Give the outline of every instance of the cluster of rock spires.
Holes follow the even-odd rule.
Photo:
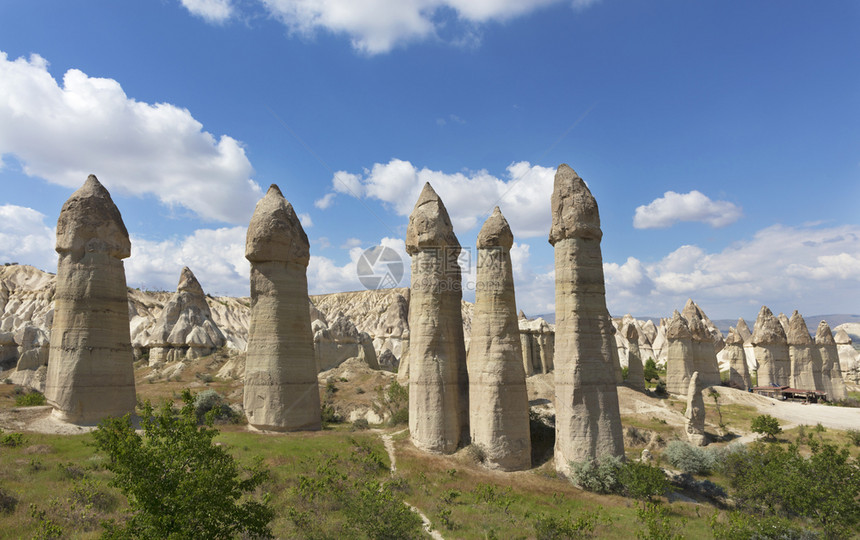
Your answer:
[[[214,307],[190,269],[183,268],[176,292],[165,296],[159,310],[152,310],[137,292],[127,290],[122,259],[129,257],[131,245],[120,212],[94,175],[64,203],[57,225],[58,274],[52,288],[45,282],[33,299],[12,298],[20,282],[0,279],[1,310],[22,315],[0,320],[0,368],[14,361],[17,371],[35,374],[25,383],[38,385],[41,371],[46,395],[58,419],[78,423],[94,423],[105,417],[133,412],[135,404],[133,359],[148,353],[151,367],[206,356],[223,347],[247,348],[244,366],[244,409],[251,427],[271,431],[320,430],[321,422],[317,374],[353,358],[374,369],[396,370],[409,381],[409,431],[415,446],[428,451],[450,453],[470,443],[482,448],[488,465],[504,470],[522,470],[531,466],[527,375],[554,372],[556,417],[555,461],[558,471],[567,473],[570,462],[625,455],[616,386],[622,383],[621,363],[628,367],[627,386],[644,391],[643,357],[654,357],[667,363],[667,391],[688,397],[686,433],[693,444],[705,444],[703,388],[720,384],[720,364],[728,368],[730,385],[748,388],[751,368],[757,368],[759,385],[776,384],[825,391],[832,400],[846,396],[839,356],[855,355],[846,372],[857,377],[857,354],[843,329],[834,336],[824,320],[813,338],[797,310],[789,318],[762,307],[752,333],[742,318],[725,339],[692,299],[659,326],[628,316],[613,321],[606,306],[601,249],[602,234],[597,203],[583,180],[566,164],[557,169],[552,197],[552,226],[548,240],[555,248],[556,325],[517,314],[510,252],[514,234],[497,206],[478,234],[476,303],[462,302],[459,244],[443,202],[427,183],[410,216],[405,247],[413,260],[411,289],[346,293],[376,304],[363,315],[333,308],[328,297],[309,302],[307,276],[310,244],[294,210],[274,184],[257,205],[248,228],[245,254],[251,265],[251,296],[247,327]]]

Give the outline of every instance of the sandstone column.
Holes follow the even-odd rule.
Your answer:
[[[779,386],[789,385],[790,373],[790,363],[788,351],[787,339],[782,325],[768,307],[762,306],[755,324],[751,340],[753,344],[758,365],[757,380],[758,386],[769,386],[775,384]]]
[[[686,321],[676,309],[666,331],[667,347],[667,357],[666,364],[667,374],[666,389],[669,394],[686,395],[693,371],[693,362],[692,335]]]
[[[122,259],[129,257],[131,248],[128,234],[119,211],[107,191],[94,175],[90,175],[82,187],[71,196],[62,207],[58,220],[56,250],[59,254],[54,313],[45,394],[55,416],[69,422],[88,424],[95,423],[108,416],[118,416],[134,412],[136,402],[126,282]]]
[[[706,328],[701,318],[698,313],[692,313],[687,319],[692,339],[692,370],[699,373],[700,383],[703,387],[714,386],[719,386],[721,382],[719,369],[716,356],[714,340]]]
[[[461,304],[461,271],[457,261],[461,249],[445,206],[428,182],[413,209],[407,230],[406,249],[412,258],[411,273],[411,296],[409,304],[409,318],[410,338],[408,357],[409,379],[409,426],[411,438],[416,447],[432,452],[451,453],[469,441],[469,428],[468,381]]]
[[[645,391],[644,370],[643,363],[641,359],[639,344],[639,335],[635,323],[629,322],[622,327],[621,332],[628,342],[628,374],[626,382],[627,386],[640,391]]]
[[[316,430],[321,429],[321,412],[309,309],[306,271],[309,261],[309,242],[296,214],[274,183],[257,204],[247,232],[245,256],[251,263],[250,283],[252,304],[247,352],[244,393],[244,408],[250,425],[257,429],[277,431]]]
[[[797,389],[816,390],[824,390],[820,375],[821,371],[820,356],[813,354],[814,344],[806,324],[802,317],[796,309],[789,320],[789,325],[787,335],[787,342],[789,347],[790,367],[790,386]]]
[[[838,356],[837,345],[830,328],[826,321],[822,320],[817,329],[815,341],[816,345],[816,350],[821,359],[822,371],[822,381],[828,400],[833,401],[845,399],[846,395],[845,387]]]
[[[758,364],[755,356],[754,347],[752,344],[752,334],[745,320],[741,316],[738,320],[736,327],[736,332],[743,341],[744,352],[749,370],[754,371],[758,371]]]
[[[726,339],[726,346],[724,350],[724,357],[729,365],[729,385],[744,390],[748,389],[751,385],[751,380],[745,355],[742,338],[734,328],[730,328],[729,333]]]
[[[700,381],[698,372],[694,372],[690,379],[687,394],[687,401],[685,415],[685,428],[689,442],[694,445],[703,447],[706,443],[705,424],[705,409],[703,395],[702,396],[703,386]]]
[[[612,323],[605,302],[605,287],[600,244],[602,234],[597,203],[582,179],[565,163],[557,169],[551,202],[552,224],[549,239],[555,250],[556,310],[555,391],[556,423],[555,464],[560,472],[569,473],[569,463],[596,459],[605,455],[624,456],[613,352],[617,352]]]
[[[507,471],[528,469],[531,464],[531,452],[529,418],[529,406],[516,311],[515,294],[510,253],[513,237],[510,227],[497,206],[484,224],[477,238],[477,265],[476,298],[471,326],[471,341],[468,360],[471,442],[483,448],[489,465]]]

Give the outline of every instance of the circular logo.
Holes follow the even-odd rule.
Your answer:
[[[396,287],[402,278],[404,271],[404,264],[401,258],[395,250],[384,246],[375,246],[364,251],[359,258],[356,267],[358,279],[366,289],[371,290]]]

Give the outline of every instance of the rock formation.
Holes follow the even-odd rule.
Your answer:
[[[342,312],[338,312],[331,324],[327,324],[321,319],[314,320],[313,333],[314,348],[317,370],[321,372],[334,368],[350,358],[358,358],[365,362],[371,369],[380,369],[372,340],[367,333],[358,331],[355,325]]]
[[[628,343],[627,362],[628,372],[626,382],[628,386],[636,390],[645,391],[644,370],[643,363],[640,355],[639,344],[639,334],[635,324],[629,322],[622,327],[621,333]]]
[[[821,359],[823,388],[827,395],[827,400],[834,401],[845,399],[846,395],[845,386],[838,356],[838,346],[836,341],[828,324],[822,320],[817,329],[815,341],[816,345],[816,349]]]
[[[839,328],[834,335],[834,339],[837,346],[839,361],[842,377],[857,384],[860,383],[860,355],[853,346],[851,338],[843,328]]]
[[[521,317],[518,321],[523,359],[523,365],[527,376],[552,372],[554,365],[554,352],[555,332],[553,326],[549,324],[542,318],[530,320]]]
[[[65,202],[58,217],[56,250],[59,254],[55,303],[45,394],[57,418],[74,423],[95,423],[108,416],[118,416],[134,412],[136,401],[125,276],[122,260],[130,255],[130,240],[120,214],[107,191],[91,174],[82,187]]]
[[[757,379],[758,386],[783,385],[789,385],[791,372],[787,341],[783,327],[767,306],[762,306],[757,318],[751,340],[753,345],[758,366]]]
[[[689,299],[681,315],[686,319],[691,334],[692,344],[692,371],[699,373],[700,382],[703,387],[712,386],[719,386],[721,383],[715,348],[714,338],[706,327],[702,318],[700,309]]]
[[[823,390],[823,384],[821,376],[821,356],[814,353],[814,342],[803,318],[796,309],[789,320],[787,336],[787,341],[789,349],[790,367],[790,386],[797,389],[816,390]]]
[[[605,286],[600,245],[602,234],[597,203],[582,179],[567,164],[561,164],[556,173],[551,201],[552,223],[549,240],[554,247],[555,258],[556,302],[555,397],[556,415],[555,463],[558,470],[567,474],[570,461],[579,462],[595,459],[605,455],[624,456],[623,439],[616,386],[615,363],[617,352],[612,323],[605,303]]]
[[[691,377],[694,370],[692,362],[693,356],[692,334],[686,321],[676,309],[668,326],[666,334],[667,343],[666,376],[666,389],[670,394],[686,395],[689,387]]]
[[[758,367],[752,342],[752,333],[743,317],[739,318],[735,329],[739,336],[743,341],[744,352],[747,362],[748,369],[752,371],[757,371]]]
[[[245,256],[251,263],[250,279],[252,306],[245,371],[244,408],[250,425],[258,429],[278,431],[317,430],[321,428],[321,412],[308,301],[306,272],[309,261],[309,242],[296,214],[274,183],[257,204],[247,232]]]
[[[685,415],[685,430],[689,441],[692,445],[699,446],[704,446],[706,443],[705,424],[705,407],[702,393],[704,387],[700,382],[698,372],[694,372],[690,379],[687,394],[687,401]]]
[[[789,319],[784,313],[780,312],[776,317],[783,329],[787,336],[789,329]]]
[[[471,442],[484,450],[487,465],[508,471],[528,469],[531,464],[531,452],[528,399],[518,323],[510,251],[513,241],[511,229],[497,206],[481,228],[476,245],[477,251],[476,298],[471,327],[471,342],[468,361]]]
[[[729,366],[729,386],[736,388],[745,390],[751,387],[751,380],[744,352],[743,340],[734,327],[731,327],[728,335],[725,341],[725,347],[723,350],[723,356]]]
[[[409,306],[410,341],[408,355],[409,391],[409,426],[411,438],[416,447],[431,452],[451,453],[469,441],[468,381],[461,302],[461,271],[457,261],[461,249],[445,206],[428,182],[424,187],[410,216],[407,230],[406,249],[411,256],[411,296]]]
[[[212,320],[212,316],[204,291],[193,273],[188,267],[184,267],[181,272],[177,290],[166,304],[149,335],[148,344],[150,366],[168,362],[198,358],[213,353],[216,349],[224,346],[226,342],[224,335]]]

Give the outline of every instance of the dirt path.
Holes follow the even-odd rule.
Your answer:
[[[393,475],[396,471],[396,461],[395,448],[393,440],[393,436],[398,435],[407,430],[402,430],[397,432],[388,434],[388,433],[380,435],[382,440],[390,461],[390,470]],[[444,538],[438,531],[433,529],[432,524],[428,517],[416,507],[405,501],[404,504],[413,512],[419,515],[423,523],[423,527],[426,533],[430,535],[435,540],[444,540]]]
[[[783,421],[783,428],[790,428],[799,425],[806,425],[813,426],[820,423],[825,427],[842,430],[860,429],[860,408],[839,407],[820,404],[805,404],[797,402],[780,401],[740,390],[724,387],[719,388],[722,403],[735,403],[754,406],[761,414],[768,414]]]

